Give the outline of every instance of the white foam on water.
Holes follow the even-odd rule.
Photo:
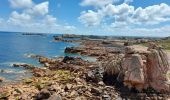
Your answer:
[[[0,63],[0,66],[13,66],[13,64],[25,64],[27,63],[19,62],[2,62],[4,63]]]
[[[15,71],[17,70],[7,69],[3,70],[5,69],[0,69],[0,73],[11,74],[9,73],[14,74],[24,74],[29,72],[27,70]]]

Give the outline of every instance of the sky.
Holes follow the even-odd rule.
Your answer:
[[[170,0],[0,0],[0,31],[28,32],[48,33],[67,34],[95,35],[130,36],[156,36],[163,37],[170,36]]]

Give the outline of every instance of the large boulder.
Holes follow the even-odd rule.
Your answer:
[[[130,55],[129,57],[127,57],[123,60],[123,64],[121,65],[123,65],[124,77],[124,85],[130,87],[128,88],[134,87],[139,90],[142,90],[144,88],[145,80],[144,74],[144,70],[143,68],[145,67],[143,63],[143,61],[140,55],[138,54],[134,54]]]

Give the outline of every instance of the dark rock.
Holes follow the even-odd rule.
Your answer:
[[[32,69],[36,67],[30,64],[25,64],[19,63],[21,64],[13,64],[13,67],[23,67],[28,69]]]
[[[102,68],[96,68],[96,69],[88,71],[85,75],[86,75],[86,79],[87,81],[91,81],[97,83],[103,80],[103,75],[104,69]]]
[[[81,48],[75,47],[66,47],[64,52],[67,53],[79,53],[83,51],[84,50],[79,49]]]
[[[87,62],[82,59],[79,57],[73,57],[65,56],[62,62],[70,64],[83,66],[86,65]]]
[[[66,63],[66,62],[71,60],[75,60],[75,58],[73,57],[65,56],[62,62]]]
[[[54,37],[55,40],[60,41],[64,39],[60,36],[54,36]]]
[[[42,89],[37,95],[36,100],[48,99],[51,95],[51,93],[46,89]]]

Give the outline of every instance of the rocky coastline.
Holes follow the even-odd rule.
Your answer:
[[[73,42],[79,42],[81,46],[75,47],[66,47],[64,53],[74,54],[78,54],[84,56],[94,57],[97,59],[94,63],[87,60],[84,60],[80,57],[73,57],[69,56],[54,58],[49,58],[38,55],[31,55],[32,58],[37,59],[42,65],[42,67],[37,67],[30,64],[13,64],[13,67],[23,67],[30,71],[34,75],[30,78],[25,78],[22,82],[15,84],[10,84],[0,87],[0,99],[7,100],[119,100],[123,99],[138,100],[166,100],[170,98],[170,94],[169,71],[170,64],[169,57],[167,53],[162,47],[158,45],[153,41],[142,39],[134,40],[130,42],[126,40],[87,39],[71,40],[65,40],[60,37],[54,37],[56,41]],[[141,43],[149,43],[148,47],[137,45],[135,45]],[[65,37],[69,37],[73,38],[74,35],[70,36],[66,35]],[[0,83],[4,79],[0,78]]]

